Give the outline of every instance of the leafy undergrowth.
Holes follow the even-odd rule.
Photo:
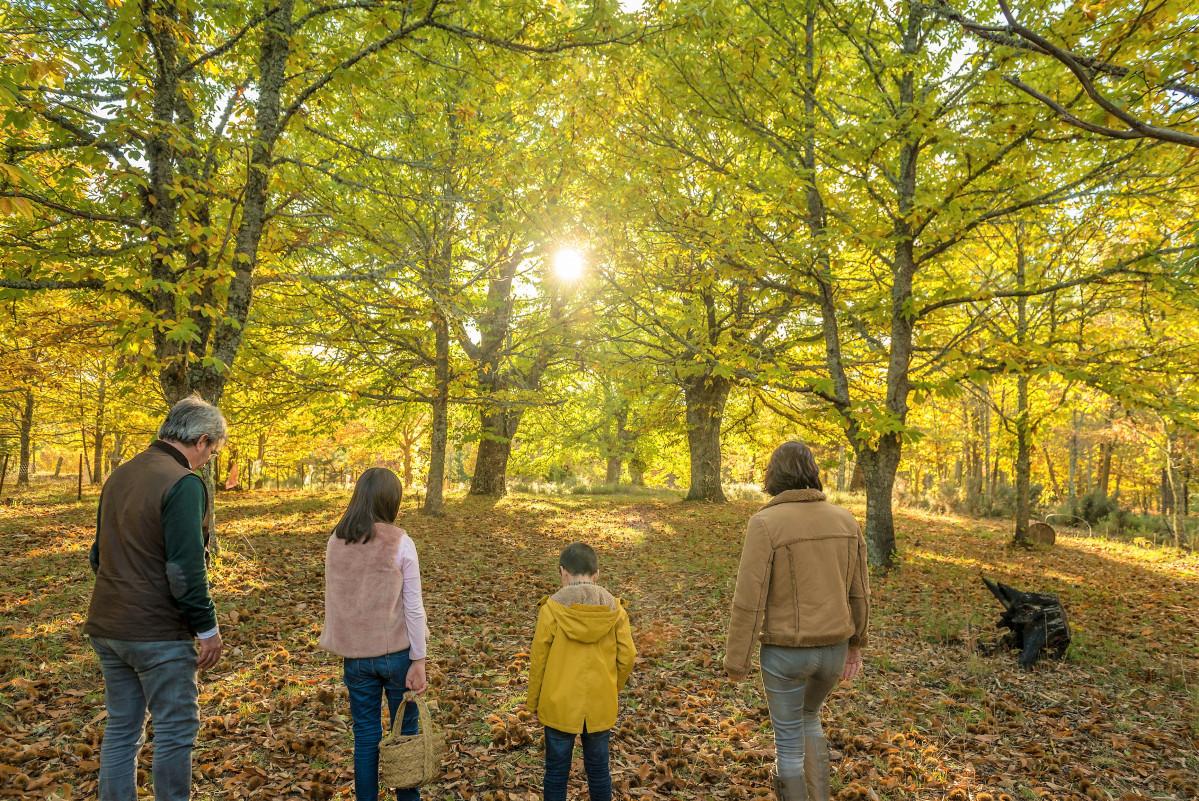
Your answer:
[[[998,524],[901,512],[898,519],[902,566],[874,583],[873,637],[862,678],[835,691],[823,719],[834,750],[834,787],[841,799],[1166,799],[1196,797],[1199,784],[1199,558],[1096,540],[1064,538],[1051,551],[1025,552],[1006,548],[1007,532]],[[425,798],[523,801],[540,797],[540,732],[520,715],[537,598],[556,589],[556,555],[569,540],[587,540],[601,552],[601,581],[627,600],[640,655],[612,744],[617,798],[679,799],[768,797],[773,746],[759,682],[730,685],[718,668],[744,523],[757,504],[741,501],[718,508],[653,497],[513,497],[502,500],[453,499],[446,518],[425,518],[406,505],[400,515],[420,549],[431,629],[431,697],[452,745],[441,783],[425,790]],[[194,756],[197,799],[351,797],[352,741],[339,661],[315,648],[322,617],[322,562],[325,537],[346,499],[344,492],[222,495],[215,593],[227,650],[219,666],[202,677],[202,730]],[[92,583],[86,559],[96,495],[79,502],[50,488],[19,496],[0,512],[0,797],[94,796],[104,714],[98,663],[80,632]],[[1061,593],[1077,632],[1068,659],[1021,673],[1012,653],[987,649],[1000,608],[978,580],[981,573],[1023,589]],[[571,787],[585,797],[579,764]]]

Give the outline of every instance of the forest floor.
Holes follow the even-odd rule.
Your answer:
[[[1199,796],[1199,556],[1067,535],[1052,549],[1030,552],[1008,548],[1005,523],[900,511],[897,518],[901,566],[873,581],[872,639],[862,677],[838,687],[825,710],[824,725],[834,749],[834,788],[842,799],[1173,799]],[[556,590],[556,554],[568,541],[587,540],[600,551],[601,582],[627,600],[639,657],[611,746],[617,799],[767,799],[773,745],[759,679],[731,685],[720,670],[724,632],[745,523],[758,504],[698,505],[663,495],[511,496],[499,501],[452,498],[444,518],[426,518],[405,504],[400,519],[419,545],[431,631],[430,697],[452,745],[444,776],[424,798],[526,801],[540,798],[540,732],[515,713],[526,689],[527,657],[539,597]],[[352,797],[352,740],[339,661],[315,647],[322,621],[324,543],[348,496],[346,492],[263,492],[221,495],[214,592],[227,651],[219,664],[201,677],[201,734],[194,756],[197,799],[282,798],[328,799]],[[80,632],[92,584],[86,554],[93,536],[95,490],[78,502],[59,484],[20,494],[0,510],[0,797],[87,798],[95,793],[104,711],[99,664]],[[980,573],[1022,589],[1060,593],[1076,632],[1068,657],[1021,672],[1014,652],[987,650],[1001,608],[982,585]],[[585,794],[578,764],[571,792]]]

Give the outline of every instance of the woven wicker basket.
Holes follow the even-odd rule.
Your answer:
[[[402,722],[406,705],[409,700],[415,700],[419,711],[419,733],[415,735],[403,735],[399,733],[400,726],[393,724],[390,734],[379,745],[380,756],[379,769],[381,783],[388,788],[415,788],[429,783],[438,777],[441,771],[441,761],[447,749],[444,731],[434,728],[424,696],[406,692],[396,715],[396,723]]]

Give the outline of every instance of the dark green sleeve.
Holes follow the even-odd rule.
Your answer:
[[[190,625],[199,634],[217,627],[215,609],[209,590],[206,569],[202,522],[205,513],[206,495],[202,480],[197,475],[188,475],[178,481],[168,494],[163,504],[162,513],[167,577],[170,591]]]

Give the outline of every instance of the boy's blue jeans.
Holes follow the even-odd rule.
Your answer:
[[[379,747],[382,737],[381,706],[383,694],[386,693],[391,724],[394,728],[396,713],[403,697],[407,672],[411,664],[409,650],[405,650],[377,657],[344,659],[344,680],[349,692],[354,738],[354,766],[355,796],[358,801],[376,801],[379,793]],[[418,707],[410,702],[405,708],[400,733],[407,735],[418,733]],[[396,789],[396,801],[419,801],[420,795],[418,789]]]
[[[152,779],[155,797],[161,801],[185,801],[190,798],[192,762],[191,755],[199,728],[196,646],[192,640],[168,641],[125,641],[92,636],[91,643],[99,657],[105,684],[106,725],[100,753],[99,798],[103,801],[125,801],[136,798],[136,764],[138,752],[144,742],[147,709],[154,724]]]
[[[581,735],[564,732],[545,726],[545,774],[543,786],[543,801],[565,801],[576,736],[582,739],[584,769],[586,773],[591,801],[611,801],[611,779],[609,765],[609,741],[611,730],[588,732],[585,725]]]

